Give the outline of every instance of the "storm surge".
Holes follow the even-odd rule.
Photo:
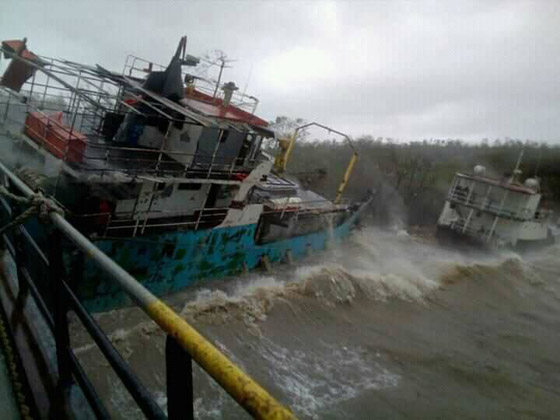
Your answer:
[[[355,233],[349,241],[320,255],[313,256],[297,266],[278,266],[271,275],[255,274],[203,284],[168,298],[169,303],[230,357],[302,418],[537,418],[553,418],[560,407],[558,372],[560,368],[560,336],[560,247],[554,246],[535,254],[519,255],[511,252],[466,254],[440,247],[425,238],[411,236],[405,232],[390,232],[367,228]],[[164,337],[137,309],[124,309],[97,316],[100,323],[143,381],[165,408]],[[94,380],[105,390],[104,398],[117,418],[134,418],[138,415],[118,380],[89,343],[75,330],[75,348],[79,358],[87,362]],[[196,367],[195,374],[196,418],[243,418],[247,417],[219,387]]]

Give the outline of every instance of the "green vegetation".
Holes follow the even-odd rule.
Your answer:
[[[403,223],[413,225],[429,225],[435,223],[443,205],[444,198],[455,172],[471,172],[475,164],[484,165],[487,169],[487,175],[500,178],[513,170],[520,152],[524,149],[524,156],[520,167],[523,179],[537,175],[540,179],[544,198],[544,205],[550,208],[560,209],[560,145],[555,145],[509,139],[490,142],[485,139],[478,143],[469,143],[458,140],[426,140],[419,142],[400,142],[395,140],[366,136],[353,140],[359,155],[359,159],[344,196],[354,200],[362,199],[369,189],[375,191],[376,197],[372,212],[373,219],[379,224]],[[334,196],[352,153],[347,144],[333,140],[308,140],[304,138],[297,142],[286,170],[296,177],[305,185],[330,198]],[[284,127],[287,122],[281,117]]]

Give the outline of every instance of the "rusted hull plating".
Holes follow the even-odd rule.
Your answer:
[[[340,241],[348,235],[355,224],[364,206],[362,206],[332,230],[325,230],[261,245],[254,243],[256,224],[241,226],[194,231],[178,231],[152,237],[148,236],[141,239],[109,239],[97,241],[96,245],[132,275],[153,293],[160,296],[177,291],[204,280],[238,274],[259,267],[265,261],[272,263],[301,259],[312,252],[326,249],[331,243]],[[127,299],[117,286],[102,279],[98,272],[86,263],[83,279],[76,286],[79,294],[87,308],[92,311],[104,311],[127,304]]]

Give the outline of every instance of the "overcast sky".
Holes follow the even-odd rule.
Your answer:
[[[536,1],[370,1],[208,1],[204,2],[166,1],[59,2],[53,1],[31,2],[0,0],[0,39],[28,38],[28,47],[38,54],[65,58],[121,70],[128,53],[167,63],[181,35],[188,35],[188,53],[198,55],[212,49],[220,49],[236,60],[234,69],[227,70],[224,79],[243,87],[250,76],[248,92],[262,100],[258,113],[268,119],[283,115],[317,121],[357,136],[363,134],[404,139],[443,138],[462,138],[468,140],[504,137],[560,142],[560,0]]]

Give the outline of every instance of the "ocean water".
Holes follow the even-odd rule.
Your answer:
[[[273,274],[250,274],[241,278],[215,281],[167,298],[168,303],[302,419],[408,419],[412,418],[511,419],[555,419],[560,417],[560,246],[556,245],[536,253],[520,255],[512,252],[468,254],[442,248],[428,240],[401,232],[390,232],[367,228],[355,233],[345,244],[292,267],[276,266]],[[96,316],[112,340],[165,410],[164,335],[138,309],[128,308]],[[73,322],[72,343],[115,418],[129,419],[142,417],[104,359]],[[195,371],[195,415],[201,419],[228,419],[249,418],[226,393],[196,366]]]

